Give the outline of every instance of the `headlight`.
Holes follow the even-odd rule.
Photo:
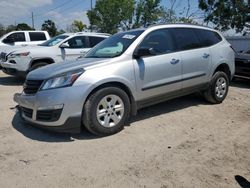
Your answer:
[[[31,53],[29,52],[24,52],[22,53],[12,53],[9,55],[7,56],[11,58],[21,57],[25,57],[29,55]]]
[[[41,90],[45,90],[57,88],[66,87],[72,86],[73,84],[77,79],[84,71],[83,70],[80,70],[76,71],[63,74],[53,78],[49,79],[45,81],[41,88]]]

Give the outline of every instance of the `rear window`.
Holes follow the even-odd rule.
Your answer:
[[[195,32],[199,39],[201,43],[202,47],[206,47],[211,46],[218,43],[222,40],[221,36],[216,32],[208,30],[198,29],[194,29]]]
[[[89,41],[90,45],[91,48],[95,46],[99,43],[105,39],[106,38],[100,37],[89,37]]]
[[[30,40],[33,41],[45,41],[46,39],[46,37],[44,33],[42,32],[29,32]]]
[[[201,46],[200,42],[198,38],[194,32],[193,29],[189,28],[173,28],[175,29],[171,29],[173,35],[175,39],[175,41],[178,47],[178,50],[189,50],[201,47]]]

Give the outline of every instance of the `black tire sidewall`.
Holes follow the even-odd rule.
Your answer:
[[[130,112],[130,103],[129,99],[127,95],[124,91],[119,88],[113,87],[107,87],[109,88],[104,88],[98,91],[91,97],[90,98],[90,105],[89,114],[85,114],[90,117],[88,120],[90,122],[86,122],[84,123],[88,123],[89,128],[96,134],[101,135],[111,135],[116,133],[122,130],[128,119]],[[101,99],[102,100],[102,98],[108,95],[116,95],[120,97],[123,102],[124,106],[124,114],[122,118],[118,124],[116,126],[108,128],[101,125],[100,124],[97,119],[96,112],[97,107]]]
[[[221,103],[226,97],[228,93],[229,85],[229,79],[227,75],[223,72],[216,72],[213,77],[212,79],[211,86],[211,93],[213,98],[216,102]],[[226,92],[222,98],[219,98],[216,94],[215,90],[216,86],[216,83],[219,78],[220,78],[223,77],[226,81]]]

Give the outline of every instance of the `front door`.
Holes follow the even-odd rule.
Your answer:
[[[90,49],[87,45],[86,38],[85,36],[76,36],[66,41],[65,44],[69,45],[68,46],[67,48],[61,48],[61,55],[63,60],[76,60],[78,57],[83,55],[87,53]]]
[[[182,71],[182,62],[179,54],[176,50],[175,43],[168,29],[160,29],[150,33],[146,36],[138,47],[139,48],[150,48],[154,55],[149,56],[138,59],[133,59],[134,63],[136,79],[137,83],[137,91],[139,100],[144,99],[148,99],[165,94],[170,94],[181,89]]]

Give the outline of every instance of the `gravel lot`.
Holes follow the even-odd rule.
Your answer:
[[[193,95],[173,100],[141,110],[137,116],[132,118],[130,126],[126,126],[123,131],[115,135],[103,138],[93,136],[85,131],[79,135],[59,134],[44,131],[24,124],[15,113],[15,104],[12,99],[14,92],[22,92],[22,82],[1,72],[0,79],[0,187],[51,187],[115,187],[158,187],[167,188],[171,187],[184,188],[250,188],[250,81],[238,80],[232,84],[227,99],[220,105],[209,105],[198,95]]]

